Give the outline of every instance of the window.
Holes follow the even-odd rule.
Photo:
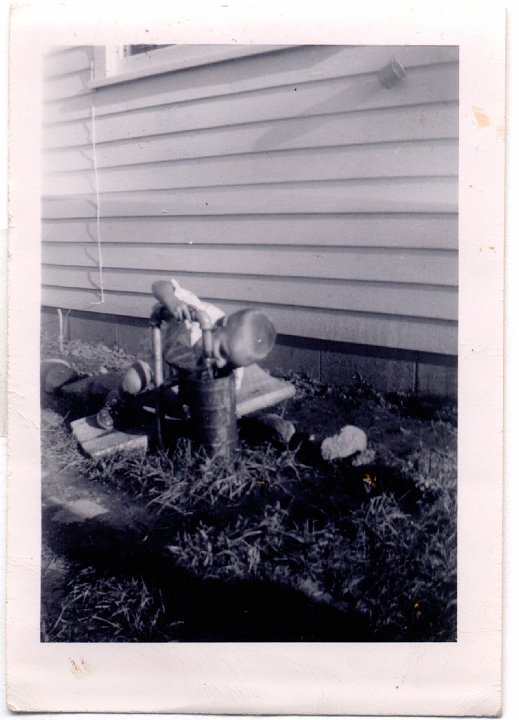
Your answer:
[[[206,65],[235,58],[262,54],[279,50],[287,46],[231,45],[227,44],[213,45],[149,45],[148,44],[102,47],[96,47],[94,59],[94,76],[89,87],[96,88],[133,80],[152,75]]]
[[[142,44],[138,45],[131,45],[125,46],[125,52],[127,56],[132,56],[156,50],[162,48],[167,47],[171,47],[171,45],[147,45]]]

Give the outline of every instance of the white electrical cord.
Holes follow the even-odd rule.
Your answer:
[[[94,170],[94,175],[96,202],[96,223],[97,245],[99,277],[100,300],[91,304],[94,305],[103,304],[105,301],[104,294],[103,269],[102,243],[101,238],[101,229],[100,225],[101,213],[97,160],[96,145],[96,114],[95,110],[94,93],[92,99],[91,117],[92,129],[91,135],[92,141],[92,150]],[[91,69],[93,73],[93,63]]]

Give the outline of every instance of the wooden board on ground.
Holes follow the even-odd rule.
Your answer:
[[[291,383],[275,378],[271,376],[256,364],[254,364],[244,369],[243,377],[241,386],[237,392],[237,417],[239,418],[243,416],[277,404],[285,400],[289,399],[295,395],[295,388]]]
[[[121,431],[116,429],[110,430],[104,430],[98,426],[95,414],[72,422],[71,427],[74,436],[85,453],[91,457],[98,458],[123,451],[138,450],[148,450],[148,436],[144,428],[140,427],[133,430]],[[288,382],[274,378],[255,364],[244,369],[243,377],[241,386],[237,392],[236,403],[236,413],[238,418],[277,404],[292,397],[295,393],[295,387]]]
[[[97,458],[123,451],[138,450],[148,450],[148,435],[140,428],[132,431],[104,430],[98,426],[95,414],[72,422],[71,427],[73,434],[85,453],[91,457]]]

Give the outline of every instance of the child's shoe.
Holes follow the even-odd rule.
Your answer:
[[[120,409],[121,401],[119,395],[115,392],[110,392],[107,397],[104,405],[97,414],[96,419],[98,425],[103,429],[109,431],[113,429],[120,413]]]

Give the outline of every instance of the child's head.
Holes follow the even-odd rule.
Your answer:
[[[223,318],[218,322],[218,326],[214,333],[214,353],[218,367],[223,367],[228,364],[237,367],[245,367],[266,358],[274,346],[276,334],[275,328],[267,315],[262,311],[254,309],[244,309]]]

